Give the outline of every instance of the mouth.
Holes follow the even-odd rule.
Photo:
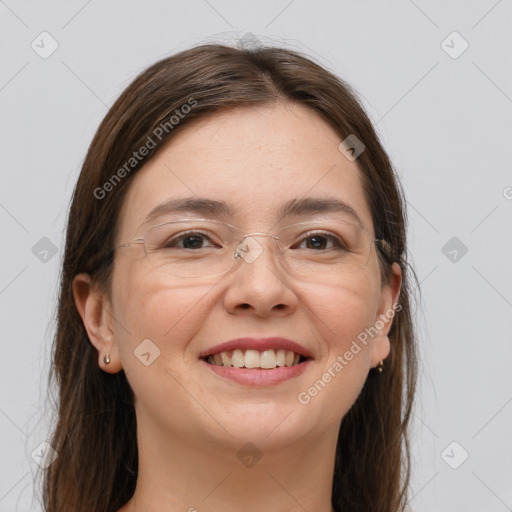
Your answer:
[[[280,349],[268,349],[260,351],[253,349],[235,349],[233,350],[217,352],[213,354],[200,358],[208,363],[215,366],[264,370],[271,370],[280,367],[290,367],[299,365],[311,358],[290,350]]]
[[[279,337],[271,337],[267,338],[240,338],[228,341],[207,349],[199,354],[199,358],[207,368],[211,370],[220,377],[228,379],[245,386],[253,386],[260,387],[278,384],[287,380],[296,378],[303,374],[313,361],[313,356],[310,351],[295,341]]]

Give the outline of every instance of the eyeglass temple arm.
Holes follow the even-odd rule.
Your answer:
[[[390,258],[391,256],[391,245],[384,239],[379,239],[374,239],[374,242],[376,242],[379,249],[383,252],[386,257]]]
[[[116,246],[111,249],[112,252],[119,248],[123,248],[128,247],[133,244],[142,244],[144,243],[144,239],[137,239],[130,242],[122,244]]]

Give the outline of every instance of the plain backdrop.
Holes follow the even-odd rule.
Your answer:
[[[420,386],[413,428],[412,508],[416,512],[500,512],[512,509],[512,354],[510,327],[512,318],[512,174],[509,154],[512,110],[512,2],[508,0],[456,1],[396,0],[390,1],[322,0],[242,1],[218,0],[164,1],[0,1],[0,31],[3,49],[0,70],[1,143],[0,188],[1,262],[0,275],[1,339],[0,378],[0,512],[41,510],[34,487],[37,453],[47,438],[46,385],[65,225],[72,191],[92,135],[113,101],[139,72],[159,59],[202,42],[235,42],[250,33],[262,42],[301,50],[356,87],[400,176],[407,198],[411,260],[421,283],[422,299],[415,313],[420,344]]]

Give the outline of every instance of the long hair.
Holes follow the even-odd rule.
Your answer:
[[[135,490],[138,466],[134,396],[124,372],[109,374],[98,368],[98,352],[90,342],[74,302],[72,280],[77,273],[86,272],[108,293],[111,282],[112,257],[105,257],[105,249],[113,247],[122,203],[133,176],[174,134],[192,121],[208,114],[242,106],[268,105],[289,101],[314,109],[343,139],[352,134],[365,143],[365,149],[357,159],[377,238],[386,239],[390,250],[388,254],[378,253],[382,283],[387,282],[393,261],[402,268],[402,286],[397,310],[390,333],[391,351],[382,374],[371,371],[358,398],[341,422],[335,458],[331,503],[336,511],[396,512],[406,510],[410,472],[410,453],[408,431],[417,377],[416,345],[411,312],[411,276],[415,275],[406,260],[406,217],[403,193],[390,161],[356,94],[348,84],[300,52],[269,46],[246,49],[217,44],[202,44],[159,61],[144,71],[125,89],[102,121],[87,152],[73,195],[68,218],[65,252],[61,271],[56,334],[53,342],[51,367],[48,377],[49,389],[55,384],[58,390],[56,419],[49,442],[59,456],[43,473],[42,496],[46,512],[115,512],[130,499]],[[148,148],[143,157],[139,151],[142,146]]]

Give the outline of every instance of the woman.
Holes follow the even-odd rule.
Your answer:
[[[89,149],[73,197],[68,223],[52,374],[60,388],[58,420],[51,443],[59,455],[44,474],[44,503],[47,511],[296,511],[405,511],[409,476],[408,426],[416,381],[415,343],[409,304],[410,288],[406,254],[404,201],[390,162],[366,114],[348,85],[298,52],[278,48],[238,49],[209,43],[159,61],[141,74],[121,95],[102,122]]]

